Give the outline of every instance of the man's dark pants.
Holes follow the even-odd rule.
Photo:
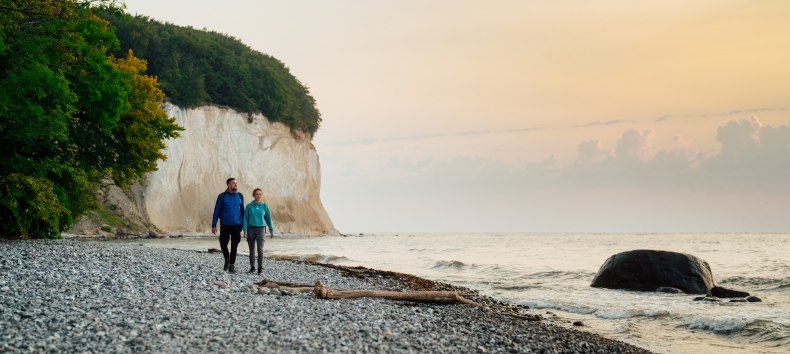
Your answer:
[[[242,229],[242,225],[220,225],[220,234],[219,238],[221,249],[223,253],[225,260],[230,264],[235,264],[235,261],[237,253],[237,247],[240,241],[241,233]],[[231,243],[230,253],[228,249],[228,244],[229,240]]]

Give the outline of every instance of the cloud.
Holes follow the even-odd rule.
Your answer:
[[[754,116],[744,120],[732,121],[718,128],[716,140],[722,145],[720,152],[703,163],[709,173],[719,175],[720,179],[740,184],[753,190],[758,186],[747,184],[762,184],[769,188],[779,187],[785,190],[790,189],[790,133],[790,124],[776,127],[764,125]]]
[[[716,140],[721,144],[722,148],[719,156],[732,159],[738,159],[747,158],[754,155],[759,149],[760,132],[762,125],[756,117],[752,117],[746,120],[730,121],[725,125],[718,128]]]
[[[588,180],[594,180],[598,186],[607,185],[641,186],[645,188],[661,188],[684,189],[695,192],[702,190],[766,192],[771,191],[790,191],[790,124],[774,127],[762,124],[755,116],[747,119],[729,121],[717,129],[716,141],[721,145],[719,151],[710,156],[705,156],[681,136],[674,136],[675,148],[658,148],[654,145],[655,131],[651,130],[640,131],[633,129],[625,130],[612,151],[596,140],[582,142],[578,147],[578,156],[574,163],[559,171],[568,176],[583,176]]]
[[[579,165],[590,165],[595,164],[612,157],[613,155],[612,151],[603,146],[600,140],[589,140],[579,144],[577,148],[577,158],[575,163]]]
[[[516,128],[498,129],[476,130],[449,132],[442,132],[391,137],[371,138],[354,140],[338,141],[330,141],[321,143],[327,146],[343,146],[366,145],[399,142],[410,142],[435,139],[503,134],[522,133],[529,133],[545,131],[560,131],[572,129],[578,129],[600,127],[611,127],[624,124],[653,122],[657,123],[679,118],[722,117],[737,115],[742,115],[771,112],[783,112],[789,110],[786,108],[775,108],[765,107],[767,108],[737,109],[724,112],[697,114],[689,114],[681,115],[665,114],[657,118],[639,119],[622,119],[600,120],[580,124],[565,126],[540,126]]]
[[[632,120],[614,119],[615,120],[601,121],[597,121],[578,125],[571,127],[574,128],[592,127],[599,126],[610,126],[615,125],[636,122]]]
[[[749,114],[749,115],[758,113],[773,112],[780,112],[787,111],[787,108],[780,108],[762,107],[764,108],[740,109],[732,110],[727,112],[723,112],[715,115],[722,116],[745,115]]]
[[[790,230],[790,159],[790,125],[768,126],[753,118],[730,121],[711,131],[720,145],[717,152],[703,154],[680,135],[672,136],[672,146],[657,146],[656,138],[660,131],[626,129],[613,146],[607,146],[595,138],[578,143],[576,160],[565,165],[550,157],[534,163],[518,163],[477,156],[460,156],[446,159],[426,158],[415,160],[390,155],[373,171],[360,172],[361,166],[350,166],[324,180],[325,202],[339,228],[354,225],[358,230],[467,231],[777,231]],[[331,201],[343,201],[341,207]]]
[[[665,114],[665,115],[659,117],[655,119],[655,122],[662,122],[667,120],[671,118],[673,116],[669,114]]]
[[[655,133],[653,130],[647,130],[640,132],[634,129],[631,129],[624,132],[615,149],[614,159],[620,164],[627,165],[639,164],[651,158],[655,153],[652,143]]]

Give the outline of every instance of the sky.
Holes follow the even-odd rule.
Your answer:
[[[790,2],[781,0],[619,1],[556,0],[436,1],[398,0],[282,1],[126,0],[127,12],[171,23],[225,33],[284,62],[315,98],[324,120],[313,141],[322,162],[322,200],[337,229],[344,233],[364,232],[790,232],[790,64]]]

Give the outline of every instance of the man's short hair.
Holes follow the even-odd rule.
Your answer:
[[[235,178],[229,178],[226,180],[226,184],[227,186],[230,182],[235,180]]]

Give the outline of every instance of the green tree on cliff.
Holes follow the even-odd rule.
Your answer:
[[[130,184],[145,173],[156,169],[156,160],[162,157],[163,139],[176,137],[181,128],[158,107],[164,98],[154,79],[144,75],[145,63],[129,53],[125,58],[116,59],[108,54],[118,46],[118,41],[107,22],[96,16],[90,5],[113,6],[109,1],[0,0],[0,236],[55,237],[79,216],[97,206],[95,190],[98,183],[108,177],[121,186]]]
[[[321,115],[307,87],[291,74],[285,64],[273,57],[254,50],[237,39],[220,33],[163,23],[140,16],[132,16],[119,11],[102,11],[101,16],[111,22],[121,43],[121,48],[116,54],[121,55],[128,49],[133,49],[137,55],[149,61],[148,73],[158,77],[169,100],[183,108],[209,104],[227,106],[242,112],[261,113],[272,121],[281,122],[293,129],[313,134],[318,130],[321,122]]]

